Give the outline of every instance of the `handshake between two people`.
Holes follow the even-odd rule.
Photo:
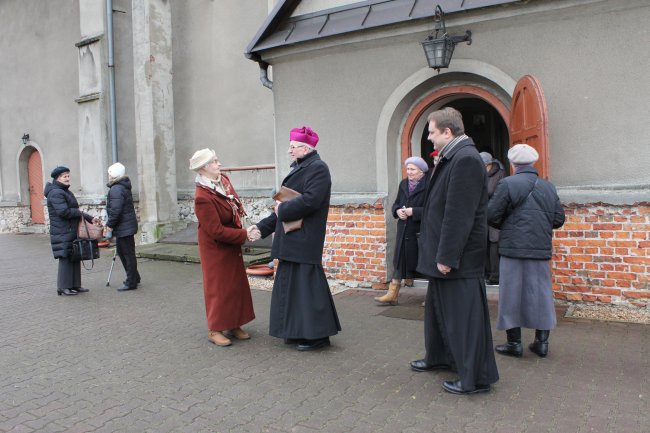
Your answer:
[[[247,237],[249,241],[254,242],[260,239],[261,237],[261,233],[257,226],[256,225],[252,225],[247,228]]]

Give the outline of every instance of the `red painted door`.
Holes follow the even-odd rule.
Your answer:
[[[42,165],[40,155],[38,151],[34,151],[29,157],[28,162],[28,177],[30,201],[31,215],[32,223],[37,224],[44,224],[45,222],[44,208],[41,202],[44,200],[43,189],[44,188],[43,184]]]
[[[539,159],[535,165],[541,177],[545,179],[549,177],[548,119],[545,97],[539,80],[533,76],[527,75],[519,80],[513,93],[510,120],[510,146],[520,143],[525,143],[536,149],[539,154]]]

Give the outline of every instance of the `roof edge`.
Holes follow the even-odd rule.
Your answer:
[[[245,55],[247,58],[255,61],[261,61],[261,58],[258,53],[253,53],[252,51],[257,44],[275,30],[279,21],[285,16],[292,13],[300,2],[300,0],[279,0],[267,17],[254,37],[246,48]]]

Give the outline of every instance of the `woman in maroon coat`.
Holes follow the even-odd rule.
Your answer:
[[[219,162],[213,149],[203,149],[196,152],[190,160],[190,169],[196,171],[195,212],[199,223],[198,232],[198,243],[203,275],[204,294],[208,326],[208,337],[211,342],[219,346],[230,346],[230,336],[240,340],[250,339],[250,335],[241,329],[242,325],[252,321],[255,317],[253,309],[251,293],[243,261],[241,246],[247,239],[247,231],[243,228],[241,219],[245,213],[239,198],[227,177],[221,174]]]

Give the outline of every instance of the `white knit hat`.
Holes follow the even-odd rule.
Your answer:
[[[539,155],[537,151],[532,147],[526,144],[516,144],[510,148],[507,155],[511,163],[515,165],[524,165],[531,164],[535,162],[539,159]]]
[[[111,178],[117,178],[121,177],[125,175],[125,166],[118,162],[108,167],[108,173]]]
[[[216,154],[214,150],[209,149],[205,148],[197,151],[194,154],[190,159],[190,167],[189,165],[190,170],[196,171],[212,161],[212,160],[216,158]]]

